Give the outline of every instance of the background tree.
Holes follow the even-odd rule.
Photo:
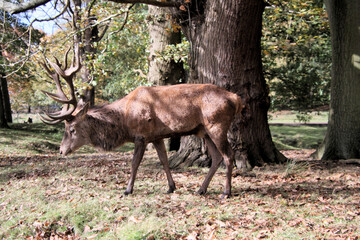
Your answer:
[[[161,58],[156,55],[163,53],[171,45],[175,45],[182,42],[181,31],[179,25],[175,23],[175,19],[172,18],[170,9],[153,6],[149,6],[148,28],[150,37],[150,43],[149,52],[150,50],[149,62],[148,81],[155,85],[169,85],[176,84],[180,82],[185,82],[184,76],[185,77],[183,65],[181,61],[176,62],[173,58]]]
[[[91,103],[89,104],[94,106],[95,102],[95,87],[92,83],[93,79],[93,59],[94,59],[98,49],[95,45],[100,42],[109,27],[108,22],[104,24],[99,24],[98,20],[99,16],[94,12],[94,10],[99,1],[93,0],[94,1],[86,0],[72,0],[73,5],[68,6],[69,9],[68,12],[71,17],[72,21],[69,21],[74,32],[74,41],[78,43],[80,47],[80,53],[83,65],[80,76],[82,80],[82,83],[87,85],[87,87],[83,88],[83,92],[81,93],[81,97],[82,101]]]
[[[322,146],[317,153],[317,157],[328,160],[337,159],[341,159],[360,158],[360,97],[359,93],[360,89],[360,46],[359,42],[360,38],[360,2],[355,0],[346,0],[342,1],[326,0],[325,2],[330,22],[332,49],[332,67],[331,96],[329,121],[326,135]]]
[[[4,107],[4,104],[2,87],[0,87],[0,127],[3,128],[9,128],[9,127],[7,123]]]
[[[7,80],[5,76],[1,76],[0,81],[0,89],[2,97],[2,102],[5,119],[6,122],[11,123],[12,123],[12,114],[10,100],[8,87]]]
[[[94,79],[98,87],[97,92],[98,100],[109,101],[114,101],[124,96],[137,87],[141,85],[147,85],[148,59],[148,47],[149,37],[146,20],[148,16],[147,6],[140,5],[136,5],[128,12],[128,8],[125,4],[119,11],[124,13],[122,18],[113,18],[108,30],[104,37],[104,40],[97,45],[98,49],[98,54],[94,60],[94,67],[97,71],[94,72]]]

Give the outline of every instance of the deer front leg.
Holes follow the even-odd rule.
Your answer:
[[[126,195],[133,193],[133,188],[137,172],[139,166],[144,154],[146,148],[146,144],[144,138],[136,138],[134,143],[135,143],[134,155],[133,156],[132,162],[130,179],[126,190],[124,193]]]
[[[167,177],[169,188],[168,192],[166,193],[173,193],[176,188],[171,174],[166,151],[165,145],[163,139],[153,142],[153,144],[156,150],[160,160],[163,166]]]

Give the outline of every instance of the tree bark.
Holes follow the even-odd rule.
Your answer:
[[[244,168],[249,164],[253,166],[260,166],[266,163],[278,163],[286,159],[273,144],[267,120],[267,112],[270,104],[267,85],[263,76],[261,58],[261,47],[262,15],[264,8],[264,2],[260,0],[243,0],[209,1],[204,0],[192,2],[184,12],[179,14],[182,23],[189,23],[182,25],[183,30],[191,43],[190,81],[198,83],[210,83],[218,85],[241,96],[244,102],[245,109],[240,117],[234,121],[229,134],[229,140],[236,152],[237,164]],[[188,144],[182,147],[170,160],[174,162],[176,158],[187,158],[182,157],[188,149],[199,152],[199,157],[202,157],[196,142],[187,140]]]
[[[12,114],[10,100],[8,88],[7,82],[6,78],[1,77],[3,78],[0,79],[1,81],[1,87],[3,102],[3,104],[5,116],[7,123],[12,123]]]
[[[0,83],[0,128],[9,128],[8,124],[7,123],[5,111],[4,106],[3,96],[2,91],[3,93],[2,89],[2,85]],[[1,73],[0,72],[0,77],[3,78]]]
[[[332,68],[331,95],[329,117],[329,121],[326,135],[323,143],[315,156],[324,160],[360,158],[360,80],[360,46],[359,42],[360,36],[360,2],[355,0],[347,0],[341,1],[327,0],[325,2],[329,18],[330,24],[332,47]]]
[[[151,45],[150,43],[149,69],[147,77],[149,82],[155,85],[169,85],[178,84],[180,80],[184,81],[184,74],[183,63],[181,62],[176,63],[174,60],[167,60],[159,58],[156,59],[157,55],[165,50],[168,45],[174,44],[181,43],[181,31],[174,31],[171,27],[171,14],[170,10],[166,8],[162,8],[154,6],[149,6],[149,15],[148,20],[149,24],[148,26]]]

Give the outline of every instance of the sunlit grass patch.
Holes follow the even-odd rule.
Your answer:
[[[295,111],[280,111],[276,112],[269,112],[269,122],[272,123],[299,123],[302,118],[300,117],[299,119],[299,112]],[[315,111],[306,115],[309,123],[327,123],[328,121],[328,111],[320,112]]]
[[[276,146],[280,150],[308,149],[313,149],[319,147],[324,138],[326,131],[326,127],[297,126],[270,126],[271,133]]]

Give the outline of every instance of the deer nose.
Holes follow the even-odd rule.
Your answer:
[[[59,153],[61,154],[59,155],[63,155],[63,151],[61,149]]]

